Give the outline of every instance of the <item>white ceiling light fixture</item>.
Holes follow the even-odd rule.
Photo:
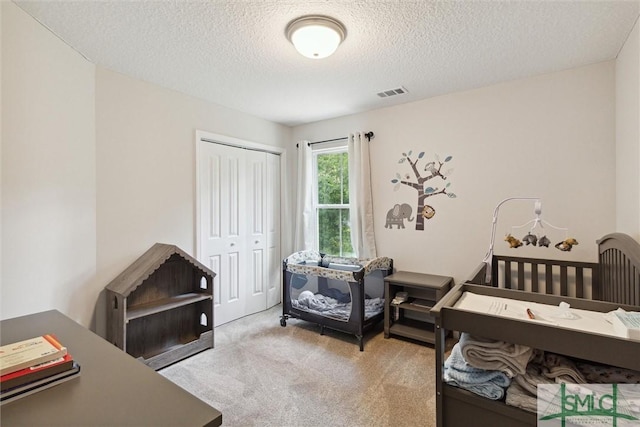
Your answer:
[[[287,38],[303,56],[314,59],[326,58],[335,52],[337,48],[346,37],[346,29],[342,23],[337,20],[330,17],[319,15],[309,15],[295,19],[288,24],[285,31]]]

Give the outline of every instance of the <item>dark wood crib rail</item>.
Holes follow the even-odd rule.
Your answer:
[[[620,233],[610,233],[597,241],[599,258],[599,263],[554,260],[495,255],[491,259],[491,283],[487,283],[486,278],[487,263],[481,263],[472,273],[467,282],[475,284],[554,295],[593,299],[634,306],[640,306],[640,244],[628,235]]]
[[[594,295],[594,299],[636,306],[640,306],[640,244],[628,235],[620,233],[611,233],[598,240],[600,271],[600,284],[599,293]]]
[[[492,265],[492,286],[496,287],[562,296],[571,296],[584,299],[589,292],[594,293],[599,287],[599,265],[596,263],[567,261],[494,255]],[[559,284],[559,290],[554,288],[554,284]]]
[[[485,262],[477,267],[467,282],[501,288],[553,295],[595,299],[593,295],[601,295],[599,264],[595,263],[519,257],[498,255],[493,255],[491,266],[491,282],[487,283],[485,277],[488,266]]]

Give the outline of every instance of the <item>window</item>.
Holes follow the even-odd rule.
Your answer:
[[[314,151],[313,161],[314,177],[314,210],[316,218],[316,227],[317,233],[316,240],[319,252],[332,255],[351,257],[355,255],[351,244],[349,208],[349,192],[348,155],[346,147],[337,148]]]

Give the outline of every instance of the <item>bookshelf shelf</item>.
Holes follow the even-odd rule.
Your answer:
[[[127,313],[127,322],[139,318],[162,312],[168,310],[192,304],[202,301],[211,300],[213,295],[197,293],[190,293],[186,294],[178,295],[139,305],[130,307]]]

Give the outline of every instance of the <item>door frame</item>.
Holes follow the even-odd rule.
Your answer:
[[[280,252],[279,256],[282,260],[283,244],[285,235],[283,224],[287,224],[288,211],[286,208],[286,169],[287,165],[286,152],[285,148],[258,143],[223,135],[200,130],[196,130],[195,147],[195,237],[195,255],[196,259],[201,260],[201,236],[200,193],[201,188],[200,175],[200,142],[209,143],[220,144],[245,149],[271,153],[279,156],[280,164],[280,222],[279,227],[280,237]]]

